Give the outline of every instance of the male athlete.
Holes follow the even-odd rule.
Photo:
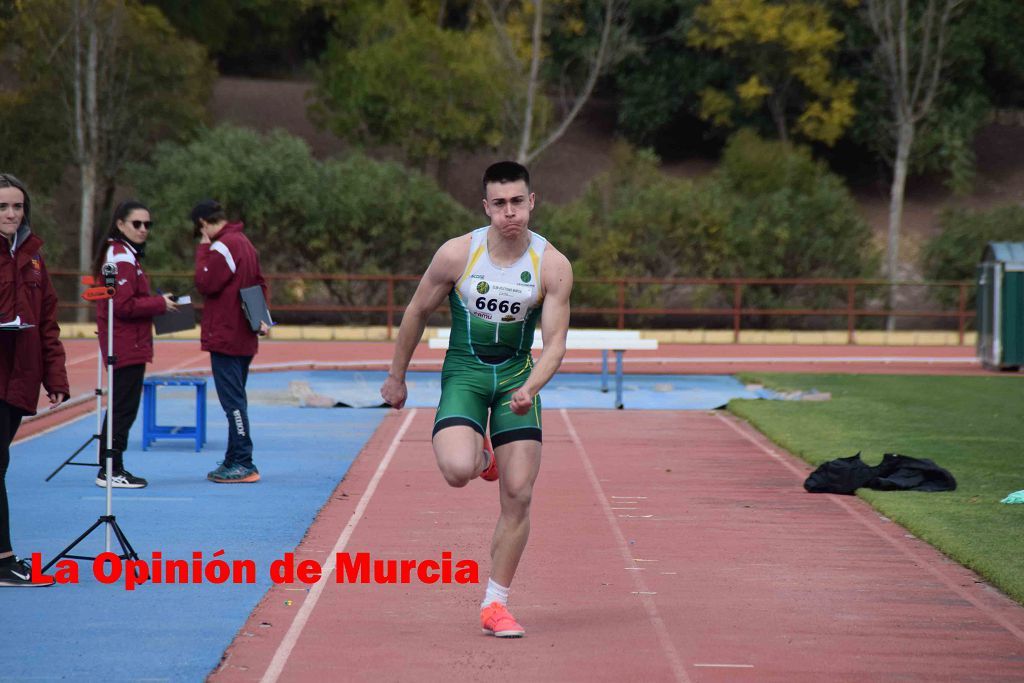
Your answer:
[[[505,638],[520,638],[526,633],[507,610],[508,592],[529,536],[531,495],[541,462],[541,409],[539,392],[556,372],[564,356],[573,276],[568,259],[539,235],[529,230],[529,219],[535,203],[526,167],[506,160],[489,166],[483,177],[484,209],[491,224],[448,241],[436,252],[403,316],[389,373],[380,391],[386,403],[400,410],[407,400],[406,373],[413,352],[422,335],[428,318],[447,295],[451,309],[452,329],[442,372],[442,392],[433,428],[433,447],[440,471],[452,487],[462,487],[475,477],[499,481],[500,514],[491,544],[491,573],[481,607],[481,626],[486,633]],[[535,364],[530,351],[538,320],[543,338],[543,350]]]

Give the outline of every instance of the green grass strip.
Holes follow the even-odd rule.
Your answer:
[[[954,493],[884,492],[860,488],[857,493],[877,510],[981,576],[1024,605],[1024,506],[999,503],[1007,494],[1024,488],[1024,379],[1012,376],[960,377],[746,373],[741,378],[780,391],[808,391],[831,392],[830,402],[735,400],[728,405],[731,412],[746,419],[777,444],[813,465],[862,452],[862,459],[870,465],[876,465],[886,451],[931,460],[953,473],[959,486]]]

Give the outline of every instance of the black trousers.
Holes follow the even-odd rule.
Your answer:
[[[10,524],[8,500],[6,488],[5,477],[10,461],[10,445],[14,438],[24,415],[24,412],[0,399],[0,553],[10,552],[12,547],[10,535]]]
[[[106,450],[107,417],[104,415],[100,438],[102,456],[100,463],[101,467],[105,467],[105,457],[113,457],[112,467],[115,472],[124,469],[123,452],[127,449],[129,432],[136,418],[142,394],[145,371],[145,364],[138,364],[115,369],[113,375],[113,425],[110,452]]]

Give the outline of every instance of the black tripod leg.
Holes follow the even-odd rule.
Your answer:
[[[116,537],[122,549],[123,553],[122,557],[125,559],[132,559],[137,560],[139,559],[137,554],[113,516],[109,516],[109,522]]]
[[[72,463],[71,461],[90,444],[94,440],[98,440],[99,436],[94,434],[85,442],[44,480],[48,482],[64,467],[70,464],[75,465],[94,466],[92,463]]]
[[[102,516],[94,523],[82,534],[74,541],[58,554],[48,563],[41,570],[43,573],[63,557],[67,556],[70,551],[93,532],[98,527],[106,521]]]

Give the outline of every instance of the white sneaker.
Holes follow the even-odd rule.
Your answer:
[[[112,473],[111,484],[112,488],[120,488],[133,489],[144,488],[148,485],[148,481],[140,477],[136,477],[126,470],[122,469]],[[106,487],[106,475],[105,470],[100,470],[95,480],[95,484],[100,487]]]

